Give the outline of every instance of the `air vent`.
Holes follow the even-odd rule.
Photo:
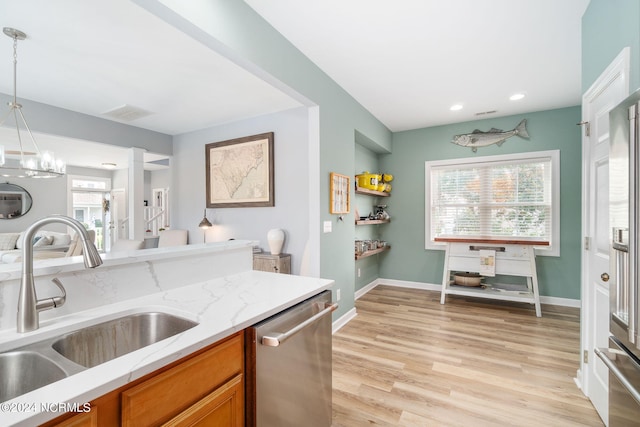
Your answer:
[[[125,104],[124,105],[103,113],[106,116],[119,120],[128,122],[132,121],[154,114],[141,108]]]
[[[493,114],[497,112],[497,110],[489,110],[491,111],[487,111],[475,113],[475,116],[481,116],[486,115]]]

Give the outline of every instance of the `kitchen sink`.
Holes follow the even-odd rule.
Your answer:
[[[160,341],[185,331],[197,325],[197,323],[186,319],[162,312],[144,312],[130,315],[84,328],[64,335],[55,340],[52,345],[53,349],[64,357],[86,368],[91,368],[131,352]]]
[[[0,354],[0,402],[3,402],[49,384],[67,377],[67,373],[50,359],[34,351],[20,350],[22,351],[12,351]]]
[[[62,379],[178,334],[196,326],[196,322],[163,312],[143,312],[132,314],[86,327],[41,341],[9,350],[0,354],[0,402],[4,402]]]

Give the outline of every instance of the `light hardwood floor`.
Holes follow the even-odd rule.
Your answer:
[[[543,317],[537,319],[533,306],[526,304],[447,296],[447,304],[441,306],[439,292],[384,286],[380,285],[355,302],[358,315],[333,336],[333,427],[372,426],[604,426],[594,408],[577,387],[573,379],[579,366],[579,309],[542,305]]]

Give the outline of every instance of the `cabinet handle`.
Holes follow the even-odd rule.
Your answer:
[[[276,347],[306,327],[339,308],[337,303],[331,304],[325,303],[325,307],[323,310],[299,324],[295,326],[286,332],[267,336],[268,335],[263,336],[261,342],[263,346]]]
[[[606,272],[604,273],[602,273],[601,276],[602,281],[607,282],[609,281],[610,277]]]

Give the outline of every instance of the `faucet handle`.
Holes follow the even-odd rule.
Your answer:
[[[62,294],[51,298],[42,299],[37,301],[36,306],[37,311],[42,311],[62,306],[66,301],[66,291],[61,282],[58,278],[53,278],[52,282],[61,290]]]

